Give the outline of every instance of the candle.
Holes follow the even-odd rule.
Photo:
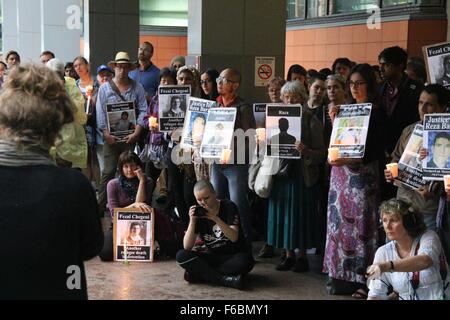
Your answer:
[[[388,169],[391,173],[393,177],[393,178],[397,178],[398,176],[398,163],[391,163],[386,165],[387,171]]]
[[[257,130],[256,128],[256,133],[258,141],[261,142],[265,141],[266,139],[266,129],[264,128],[258,128]]]
[[[444,185],[445,189],[450,189],[450,175],[444,175]]]
[[[224,164],[228,164],[231,156],[231,150],[229,149],[223,149],[222,152],[221,159],[221,163]]]
[[[88,97],[86,105],[86,114],[89,114],[90,108],[91,99],[91,95],[88,95]]]
[[[155,117],[150,117],[149,120],[149,124],[150,128],[155,127],[157,127],[158,123],[157,122],[157,118]]]
[[[331,148],[329,148],[328,151],[328,157],[330,161],[336,161],[339,157],[339,148],[335,147]]]

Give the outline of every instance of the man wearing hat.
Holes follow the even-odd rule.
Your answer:
[[[138,54],[139,66],[138,68],[130,72],[130,78],[142,84],[147,94],[148,102],[156,94],[160,82],[159,77],[160,69],[155,66],[151,61],[154,51],[153,45],[149,42],[143,42],[140,46],[138,50]]]
[[[114,61],[107,64],[115,73],[114,78],[100,87],[98,94],[96,106],[97,128],[103,131],[104,143],[103,151],[104,161],[104,169],[101,175],[99,194],[99,206],[101,214],[105,211],[107,199],[106,194],[106,187],[108,182],[113,179],[115,174],[119,155],[126,150],[134,150],[137,141],[144,127],[144,117],[147,107],[146,94],[142,85],[129,77],[129,72],[136,67],[131,61],[127,52],[118,52]],[[120,103],[124,102],[134,102],[137,118],[137,122],[133,133],[120,140],[109,132],[107,124],[107,104]]]

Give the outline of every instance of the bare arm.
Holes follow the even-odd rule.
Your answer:
[[[194,216],[195,212],[195,206],[192,206],[189,211],[189,215],[190,219],[189,225],[184,237],[183,242],[183,246],[185,250],[190,250],[194,247],[198,234],[195,233],[196,224],[198,218]]]

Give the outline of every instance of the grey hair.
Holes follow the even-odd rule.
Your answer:
[[[49,60],[46,65],[49,69],[55,71],[60,77],[64,77],[65,73],[65,67],[62,61],[57,58],[52,58],[54,59]]]
[[[308,101],[309,97],[307,93],[306,88],[298,81],[289,81],[285,83],[281,89],[281,97],[288,93],[295,93],[300,95],[304,101]]]
[[[326,85],[328,85],[328,82],[331,81],[337,81],[341,86],[344,91],[345,91],[346,85],[346,80],[339,74],[332,74],[328,76],[326,80]]]

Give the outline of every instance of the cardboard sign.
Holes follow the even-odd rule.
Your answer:
[[[161,86],[158,88],[159,100],[159,124],[161,132],[169,133],[179,128],[183,128],[187,107],[191,92],[191,86]]]
[[[114,249],[114,261],[131,262],[152,262],[154,253],[154,213],[153,208],[151,213],[145,213],[137,209],[126,209],[116,208],[114,211],[113,237]]]
[[[135,106],[134,102],[121,102],[119,103],[112,103],[106,105],[107,113],[107,124],[110,134],[120,139],[122,139],[127,136],[133,133],[135,129],[136,125],[136,113]]]

